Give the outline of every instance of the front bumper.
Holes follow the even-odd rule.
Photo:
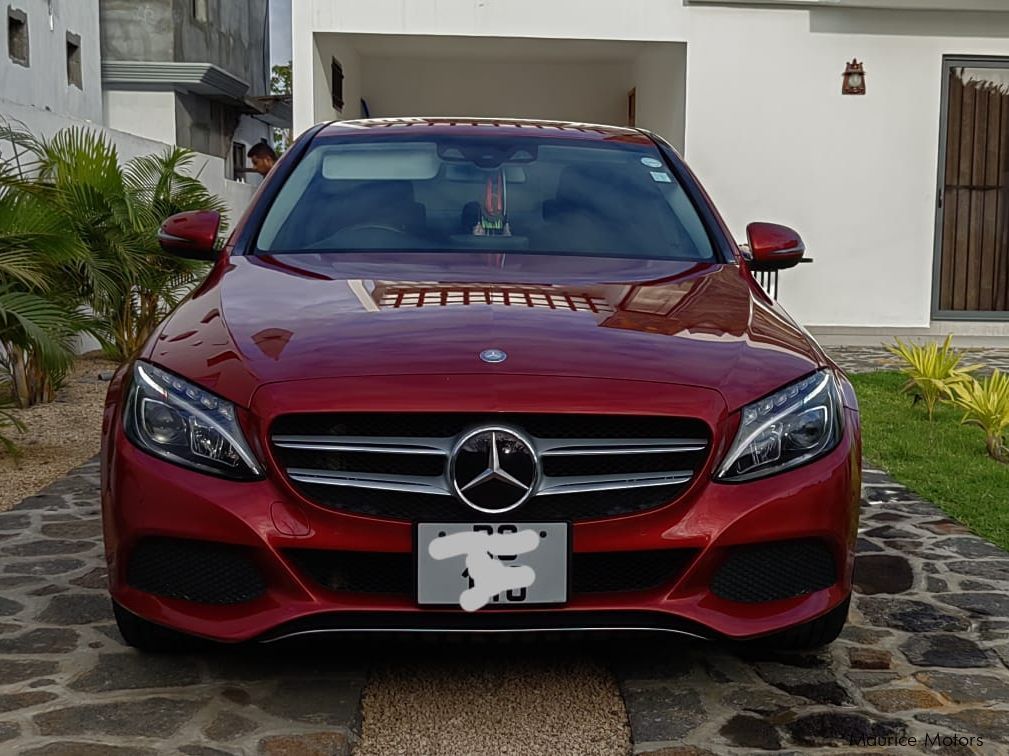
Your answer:
[[[156,623],[217,641],[237,642],[328,630],[445,630],[660,629],[705,636],[745,639],[771,633],[812,620],[842,603],[850,593],[860,489],[860,454],[856,414],[848,411],[845,436],[838,448],[816,462],[764,480],[730,485],[714,483],[707,468],[685,496],[670,505],[635,515],[572,524],[572,553],[691,549],[694,558],[671,582],[650,590],[575,595],[563,608],[480,611],[470,616],[460,610],[418,608],[412,596],[335,592],[316,583],[285,556],[284,549],[342,550],[410,554],[414,546],[412,525],[327,510],[303,501],[278,474],[258,482],[236,483],[192,472],[148,456],[127,441],[117,420],[107,426],[102,495],[106,548],[113,599],[130,612]],[[126,565],[136,544],[149,537],[185,539],[238,546],[248,553],[264,578],[265,590],[254,600],[229,605],[213,605],[159,596],[129,585]],[[837,580],[831,587],[793,598],[751,603],[724,600],[711,591],[712,576],[737,546],[813,538],[825,544],[835,560]]]

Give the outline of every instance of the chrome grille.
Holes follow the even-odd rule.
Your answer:
[[[389,518],[410,520],[455,519],[476,514],[453,496],[448,474],[448,461],[459,437],[486,424],[517,429],[532,441],[543,468],[536,494],[510,516],[584,520],[643,511],[671,501],[687,486],[704,463],[709,445],[707,426],[699,420],[648,416],[436,413],[429,414],[347,413],[281,416],[273,425],[271,439],[275,455],[292,484],[311,500],[329,508]]]

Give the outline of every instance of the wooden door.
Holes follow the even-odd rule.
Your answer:
[[[941,234],[937,281],[937,314],[1009,313],[1009,69],[964,68],[954,66],[949,69],[944,173],[940,187],[939,206]]]

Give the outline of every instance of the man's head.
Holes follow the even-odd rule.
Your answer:
[[[263,176],[268,174],[277,160],[277,156],[274,150],[265,142],[259,142],[252,147],[248,152],[248,156],[252,165],[253,170]]]

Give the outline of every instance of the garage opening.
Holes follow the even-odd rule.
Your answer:
[[[543,119],[636,126],[657,132],[682,152],[684,141],[686,71],[686,43],[606,40],[356,34],[322,34],[315,35],[314,112],[316,121],[365,117],[454,116]],[[341,97],[333,96],[338,87]]]

